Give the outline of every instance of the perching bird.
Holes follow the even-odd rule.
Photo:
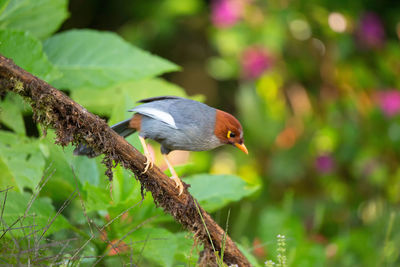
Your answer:
[[[124,138],[137,131],[147,159],[144,173],[153,166],[153,163],[145,141],[146,138],[152,139],[161,144],[161,151],[177,187],[179,187],[179,196],[183,191],[183,185],[170,162],[168,161],[167,154],[174,150],[199,151],[209,150],[225,144],[230,144],[235,146],[247,154],[248,152],[243,140],[243,133],[242,126],[236,118],[228,113],[211,107],[205,104],[196,101],[174,96],[162,96],[145,99],[137,102],[142,104],[128,111],[135,112],[132,118],[125,120],[114,125],[111,128]],[[91,148],[84,144],[79,144],[74,151],[74,155],[85,155],[89,157],[93,157],[98,156]]]

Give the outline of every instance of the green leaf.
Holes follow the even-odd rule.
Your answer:
[[[2,159],[2,157],[0,157],[0,174],[1,172],[0,181],[0,190],[10,187],[16,188],[17,186],[17,184],[15,178],[13,174],[10,170],[6,163]]]
[[[88,212],[93,211],[107,210],[111,204],[112,203],[112,199],[110,195],[110,191],[108,189],[108,191],[104,188],[100,188],[96,186],[86,183],[85,187],[84,185],[84,190],[87,192],[86,201],[85,205]]]
[[[157,78],[153,79],[137,81],[132,81],[123,83],[100,90],[94,89],[88,89],[88,88],[72,91],[71,96],[73,99],[90,111],[103,115],[110,116],[110,124],[116,123],[125,119],[132,115],[132,113],[127,111],[137,105],[137,101],[145,98],[163,95],[172,95],[185,97],[187,96],[182,88],[161,79]],[[110,101],[110,96],[112,96],[112,101]]]
[[[82,184],[89,183],[97,186],[99,183],[99,172],[98,167],[95,160],[80,156],[81,157],[75,156],[73,157],[72,163],[76,175],[78,179]],[[72,155],[72,150],[71,153]]]
[[[0,102],[0,121],[15,132],[21,134],[25,135],[25,127],[22,113],[23,107],[23,101],[21,97],[17,95],[9,93],[4,100]]]
[[[183,180],[191,185],[189,190],[192,194],[199,202],[206,211],[211,212],[215,211],[227,205],[232,202],[239,200],[254,193],[260,186],[250,186],[239,177],[232,175],[218,175],[200,174],[186,178],[188,179]]]
[[[0,18],[2,18],[10,15],[11,14],[20,7],[24,5],[24,2],[25,4],[27,0],[9,0],[3,2],[1,8]]]
[[[11,0],[0,0],[0,15],[8,5],[10,1]]]
[[[104,191],[108,198],[110,203],[107,210],[110,216],[113,218],[120,215],[123,211],[129,210],[129,213],[133,215],[132,224],[142,222],[151,217],[154,217],[153,223],[164,221],[171,221],[171,216],[162,212],[162,210],[154,205],[154,201],[150,193],[145,194],[145,198],[142,199],[140,182],[136,180],[131,172],[118,165],[113,171],[113,178],[111,186],[112,186],[112,200],[110,197],[110,190]],[[106,186],[101,187],[106,189]]]
[[[86,183],[83,187],[86,192],[86,207],[88,211],[95,211],[112,209],[112,213],[118,214],[124,211],[128,208],[141,200],[140,187],[139,183],[132,178],[134,177],[128,177],[130,173],[118,165],[113,171],[113,182],[106,181],[107,185],[101,184],[99,185],[91,183]],[[93,158],[87,160],[94,162]],[[109,190],[111,186],[113,190]],[[77,159],[80,160],[81,156]]]
[[[29,33],[15,30],[0,30],[0,53],[5,56],[12,59],[20,67],[46,81],[50,82],[61,75],[59,71],[49,62],[42,50],[42,46],[41,42]]]
[[[197,261],[199,256],[194,246],[195,242],[192,235],[191,235],[186,232],[177,232],[179,233],[175,233],[175,236],[178,247],[175,256],[175,266],[181,266],[177,264],[179,264],[191,266],[196,266]]]
[[[69,2],[66,0],[11,0],[0,16],[0,28],[5,29],[14,29],[28,31],[38,38],[44,38],[49,36],[59,28],[62,23],[68,16],[67,6]],[[0,9],[2,6],[2,2],[7,2],[3,0],[4,1],[0,1]]]
[[[44,42],[44,49],[52,62],[63,72],[64,76],[53,84],[60,88],[74,89],[85,87],[100,88],[110,86],[117,83],[132,80],[137,80],[158,75],[165,72],[179,70],[176,65],[133,46],[114,33],[108,32],[101,32],[90,30],[70,30],[53,36]]]
[[[8,169],[7,172],[11,174],[12,178],[9,182],[2,176],[0,176],[0,184],[5,185],[16,185],[18,190],[22,192],[23,188],[26,187],[32,189],[36,187],[42,176],[45,163],[43,156],[39,149],[38,142],[34,140],[8,132],[0,131],[0,159]]]
[[[155,207],[153,199],[150,193],[146,194],[145,198],[142,201],[141,189],[141,185],[134,177],[132,173],[119,166],[113,169],[113,178],[112,183],[105,179],[101,181],[99,185],[95,185],[87,183],[82,187],[86,197],[85,206],[87,211],[102,211],[107,213],[112,218],[118,217],[123,212],[129,210],[129,213],[133,215],[131,223],[129,225],[142,222],[151,217],[157,217],[157,219],[152,222],[171,221],[171,216],[164,214],[160,208]],[[113,225],[117,232],[119,231],[123,224],[121,221],[121,225],[117,223]]]
[[[12,191],[8,191],[4,208],[3,219],[6,224],[0,222],[0,226],[2,224],[2,229],[6,229],[15,223],[19,218],[19,221],[12,227],[13,229],[8,231],[9,234],[15,237],[25,236],[36,231],[31,237],[38,237],[42,235],[46,236],[62,229],[66,228],[70,225],[62,215],[58,215],[56,219],[52,221],[56,214],[49,198],[37,198],[34,200],[32,205],[27,212],[29,202],[30,202],[32,195],[25,193],[20,193]],[[5,191],[0,194],[2,203],[5,196]],[[24,230],[20,229],[24,227]],[[26,216],[24,216],[26,212]]]
[[[113,202],[118,203],[126,201],[130,204],[135,203],[141,199],[140,188],[140,184],[134,179],[133,174],[129,172],[125,169],[118,165],[113,171],[113,175],[112,186]]]
[[[127,239],[127,243],[132,242],[133,252],[133,257],[138,258],[141,254],[147,260],[160,266],[172,266],[174,261],[174,256],[178,247],[175,235],[168,231],[164,229],[158,228],[140,228],[132,233]]]
[[[51,179],[47,182],[41,194],[49,197],[54,201],[62,201],[69,196],[79,183],[81,178],[80,172],[81,174],[80,166],[75,166],[73,162],[74,157],[72,153],[73,148],[70,146],[63,147],[53,144],[56,137],[54,130],[48,128],[47,135],[41,137],[39,147],[42,153],[45,157],[46,163],[45,167],[52,175]],[[63,191],[59,189],[63,187]]]
[[[74,147],[70,145],[63,147],[53,144],[56,137],[54,130],[49,129],[45,137],[40,138],[40,149],[45,156],[46,160],[46,166],[52,174],[51,178],[45,186],[43,194],[49,197],[55,201],[61,201],[67,197],[78,186],[80,191],[86,183],[94,185],[98,185],[100,180],[100,174],[103,174],[102,166],[96,162],[102,159],[90,159],[86,157],[73,156],[73,151]],[[58,189],[62,187],[62,192]]]

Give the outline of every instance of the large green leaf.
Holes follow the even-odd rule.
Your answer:
[[[0,102],[0,121],[15,132],[21,134],[25,134],[25,127],[22,112],[23,108],[24,110],[23,102],[22,98],[18,95],[8,93],[4,100]]]
[[[0,157],[0,174],[1,172],[0,181],[0,190],[4,190],[5,188],[12,187],[14,188],[18,186],[17,185],[15,178],[13,174],[10,170],[6,163],[6,162],[3,161],[2,157]]]
[[[109,86],[119,82],[131,80],[137,80],[158,75],[165,72],[177,70],[178,68],[176,65],[133,46],[114,33],[108,32],[101,32],[90,30],[71,30],[54,35],[44,42],[44,49],[52,62],[63,72],[64,76],[53,84],[60,88],[75,89],[83,87],[99,88]]]
[[[219,175],[199,174],[187,178],[183,181],[191,185],[189,190],[192,194],[199,202],[206,211],[213,212],[225,206],[231,202],[237,201],[254,193],[260,186],[251,186],[249,185],[239,177],[232,175]]]
[[[12,191],[7,192],[7,197],[4,207],[3,219],[6,224],[0,222],[0,226],[2,223],[2,229],[8,229],[9,227],[13,230],[9,230],[10,236],[18,237],[25,236],[31,233],[35,233],[31,237],[38,237],[44,234],[45,236],[67,227],[69,224],[65,218],[61,215],[58,215],[55,219],[56,213],[54,207],[53,207],[49,198],[36,198],[33,202],[32,206],[29,209],[28,205],[33,195],[26,193],[20,193]],[[0,195],[2,204],[6,195],[3,191]],[[18,222],[14,225],[13,225],[16,221]]]
[[[117,166],[113,171],[113,181],[103,180],[101,182],[98,186],[88,183],[83,186],[86,198],[85,205],[87,211],[102,211],[107,212],[110,217],[113,218],[120,216],[122,212],[129,210],[129,214],[133,214],[131,224],[138,224],[150,217],[157,217],[157,219],[153,222],[168,221],[172,220],[170,216],[162,213],[161,209],[154,206],[153,198],[149,192],[142,201],[141,188],[140,183],[134,178],[132,173],[119,166]],[[114,226],[119,232],[121,225]]]
[[[131,178],[129,179],[128,171],[124,170],[121,166],[117,166],[113,171],[113,181],[111,182],[107,181],[106,184],[103,183],[99,185],[91,183],[85,184],[83,188],[86,192],[86,209],[89,211],[95,211],[113,209],[116,216],[128,208],[136,203],[141,199],[140,190],[140,184],[138,188],[138,182]],[[87,159],[90,161],[94,162],[94,159]],[[111,186],[113,190],[109,190]]]
[[[17,65],[36,76],[50,83],[52,80],[61,76],[60,72],[49,62],[42,50],[42,43],[32,35],[26,32],[15,30],[0,30],[0,53],[5,56],[11,58]]]
[[[84,190],[87,192],[86,197],[85,207],[88,212],[93,211],[106,211],[112,204],[112,199],[110,195],[110,191],[105,188],[101,188],[88,183],[84,185]]]
[[[186,232],[177,232],[179,233],[175,233],[176,242],[178,246],[178,248],[175,254],[175,266],[180,266],[179,264],[183,265],[184,266],[195,266],[198,261],[198,257],[199,257],[198,253],[196,253],[195,245],[195,241],[192,235],[191,235]]]
[[[0,185],[4,187],[7,186],[16,186],[18,190],[22,192],[25,187],[32,189],[36,187],[42,176],[45,163],[43,155],[40,151],[38,143],[36,140],[32,140],[28,138],[8,132],[0,131]]]
[[[94,185],[98,185],[99,181],[99,172],[98,167],[95,160],[90,159],[87,157],[82,157],[74,156],[72,163],[75,173],[78,179],[82,184],[89,183]],[[72,154],[72,150],[70,153]]]
[[[96,185],[99,183],[100,173],[104,171],[99,171],[99,166],[96,162],[96,160],[85,157],[78,157],[73,155],[74,146],[70,145],[63,147],[53,144],[56,137],[54,130],[49,129],[45,137],[40,138],[40,148],[46,159],[46,166],[53,175],[46,185],[42,193],[55,201],[61,201],[67,197],[77,186],[81,187],[88,183]],[[62,192],[58,189],[62,187]]]
[[[4,11],[0,15],[0,28],[5,29],[16,29],[30,32],[32,34],[38,38],[44,38],[49,36],[59,28],[61,24],[68,16],[67,6],[69,2],[66,0],[10,0]],[[0,9],[2,6],[2,2],[7,2],[3,0],[4,1],[0,1]]]
[[[127,239],[128,243],[132,242],[133,253],[133,257],[136,258],[143,256],[146,260],[158,266],[172,266],[174,261],[174,256],[178,247],[175,235],[168,231],[164,229],[160,228],[147,228],[143,227],[133,232]]]
[[[186,95],[183,89],[178,86],[167,82],[161,79],[156,78],[154,79],[136,81],[132,81],[123,83],[100,90],[90,89],[81,89],[72,91],[71,96],[72,98],[90,111],[103,115],[110,116],[110,124],[115,123],[125,119],[132,115],[128,110],[137,105],[137,101],[145,98],[163,95],[173,95],[185,97]]]
[[[132,173],[118,165],[113,172],[112,190],[113,198],[113,202],[116,203],[127,202],[131,205],[141,200],[140,184],[134,177]]]
[[[11,0],[0,0],[0,15],[8,5],[10,1]]]

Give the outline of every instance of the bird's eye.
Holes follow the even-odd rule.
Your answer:
[[[227,137],[230,138],[234,138],[236,136],[235,133],[234,133],[230,131],[228,131]]]

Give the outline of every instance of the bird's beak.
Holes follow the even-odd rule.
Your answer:
[[[238,143],[233,144],[242,151],[247,154],[248,154],[248,151],[245,145],[243,144],[245,143],[240,144]]]

